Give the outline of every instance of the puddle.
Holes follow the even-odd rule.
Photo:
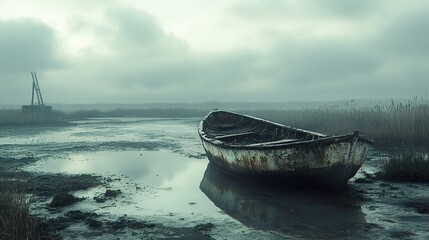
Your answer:
[[[43,171],[55,173],[67,173],[69,174],[92,173],[100,175],[117,175],[129,177],[138,183],[145,184],[156,187],[173,178],[189,167],[205,168],[207,162],[197,159],[188,158],[178,154],[165,151],[123,151],[119,152],[103,151],[98,152],[80,153],[73,153],[65,158],[51,158],[46,160],[40,161],[36,164],[25,169],[31,171]]]
[[[146,216],[148,215],[195,214],[213,215],[219,211],[211,202],[198,188],[207,165],[209,161],[186,157],[179,154],[165,151],[125,151],[121,152],[99,151],[101,152],[79,153],[69,154],[68,158],[51,158],[37,163],[24,169],[29,171],[74,174],[86,173],[107,176],[113,179],[117,179],[119,183],[111,183],[112,187],[119,188],[126,196],[126,204],[116,203],[115,207],[105,208],[111,213]],[[96,189],[84,195],[91,198],[101,191]]]

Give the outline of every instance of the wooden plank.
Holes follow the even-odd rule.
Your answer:
[[[267,146],[281,144],[293,142],[301,140],[299,139],[283,139],[281,140],[274,141],[268,142],[263,142],[252,144],[246,145],[249,146],[258,146],[262,145]]]
[[[233,134],[223,135],[216,136],[215,139],[219,139],[217,140],[228,138],[238,137],[242,136],[246,136],[251,135],[256,133],[252,131],[252,132],[237,133]]]

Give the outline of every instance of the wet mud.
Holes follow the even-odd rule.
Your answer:
[[[39,224],[38,228],[44,232],[50,233],[54,239],[69,238],[114,239],[121,236],[127,239],[156,239],[161,238],[166,239],[170,238],[179,239],[212,239],[209,235],[210,230],[215,226],[211,223],[198,224],[193,227],[183,227],[175,228],[136,219],[123,215],[112,221],[109,217],[98,214],[92,211],[86,212],[79,210],[67,210],[69,206],[76,204],[87,199],[80,197],[76,197],[69,192],[80,191],[98,187],[120,179],[103,178],[102,176],[83,174],[60,174],[29,172],[20,170],[16,167],[20,167],[37,162],[36,158],[13,159],[1,158],[0,162],[3,169],[11,169],[8,171],[3,171],[1,177],[6,179],[10,179],[11,183],[24,189],[27,194],[32,194],[32,203],[37,205],[40,208],[45,208],[48,213],[38,215]],[[112,201],[122,193],[120,189],[114,190],[108,189],[101,195],[93,198],[98,203],[103,203],[107,201]]]
[[[221,172],[209,165],[196,132],[198,119],[149,120],[141,119],[84,120],[68,125],[27,132],[21,128],[7,130],[0,139],[0,162],[2,177],[23,185],[26,193],[31,194],[31,212],[41,220],[40,228],[55,231],[64,239],[82,238],[87,239],[311,239],[429,239],[429,183],[388,182],[379,177],[382,152],[372,151],[368,159],[354,178],[350,180],[346,190],[340,193],[330,193],[265,184],[234,177]],[[56,195],[66,193],[80,200],[72,203],[54,207],[50,205]]]
[[[115,220],[109,220],[98,214],[93,212],[83,212],[79,210],[72,210],[74,211],[69,211],[55,218],[44,219],[41,225],[53,232],[61,232],[65,238],[79,238],[102,239],[116,239],[120,237],[127,239],[184,239],[212,239],[209,235],[205,234],[205,228],[201,228],[199,224],[193,228],[176,228],[166,227],[161,224],[157,224],[141,220],[134,219],[125,215],[120,217]]]

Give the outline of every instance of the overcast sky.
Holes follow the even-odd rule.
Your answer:
[[[0,0],[0,104],[29,104],[31,99],[31,71],[36,71],[45,101],[52,103],[126,103],[232,101],[301,101],[382,98],[410,98],[416,96],[427,96],[429,89],[429,1],[423,0],[408,1],[372,0],[186,0],[175,1],[167,0],[63,0],[59,1],[45,0]]]

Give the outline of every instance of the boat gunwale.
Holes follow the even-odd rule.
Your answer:
[[[252,116],[228,111],[220,110],[215,110],[208,113],[200,122],[198,131],[201,139],[222,148],[235,149],[261,150],[293,148],[302,145],[307,145],[312,144],[316,145],[321,144],[331,144],[355,140],[371,145],[375,142],[363,136],[359,136],[359,132],[349,133],[341,135],[336,135],[330,136],[323,134],[302,129],[292,127],[278,123]],[[252,119],[295,131],[296,131],[319,137],[320,138],[308,140],[300,140],[276,144],[269,144],[269,142],[256,143],[248,144],[230,144],[219,140],[214,137],[209,137],[205,132],[203,126],[208,117],[215,113],[220,113],[218,112],[222,112],[239,116],[247,117]]]

